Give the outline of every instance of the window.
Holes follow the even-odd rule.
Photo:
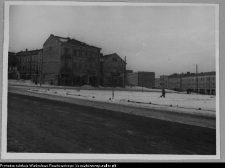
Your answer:
[[[84,50],[82,53],[82,57],[85,57],[86,56],[86,52]]]
[[[87,70],[87,62],[84,62],[83,67],[84,70]]]
[[[117,58],[113,58],[113,62],[117,62]]]
[[[79,68],[78,66],[79,70],[82,70],[82,62],[79,62]]]
[[[74,50],[73,55],[75,58],[77,55],[76,50]]]
[[[77,70],[77,62],[74,62],[73,65],[73,69]]]

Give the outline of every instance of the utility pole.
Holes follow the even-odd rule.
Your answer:
[[[124,74],[124,89],[127,83],[126,72],[126,55],[125,57],[125,61]]]
[[[43,79],[43,50],[41,50],[41,66],[40,79],[40,87]]]
[[[32,54],[30,57],[30,78],[31,80],[32,67]]]
[[[197,92],[198,94],[198,73],[197,75],[198,71],[198,67],[196,63],[196,82]]]
[[[209,77],[209,95],[210,93],[210,75]]]

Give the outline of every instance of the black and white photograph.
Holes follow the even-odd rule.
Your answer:
[[[3,82],[2,117],[2,147],[1,154],[2,158],[27,159],[120,159],[154,160],[199,159],[220,159],[220,144],[219,76],[219,4],[189,3],[146,3],[124,2],[26,1],[9,1],[4,3],[4,35]]]

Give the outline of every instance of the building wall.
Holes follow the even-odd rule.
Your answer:
[[[168,81],[168,89],[180,91],[178,90],[181,90],[181,79],[178,75],[178,77],[172,77],[170,78],[169,76]]]
[[[163,76],[165,75],[161,76],[160,77],[160,87],[163,88],[168,88],[168,76]]]
[[[138,73],[134,72],[136,73],[131,73],[127,74],[128,85],[133,86],[138,86]]]
[[[153,87],[158,88],[160,87],[160,79],[159,78],[155,78],[155,86]]]
[[[16,54],[17,64],[17,70],[18,70],[20,74],[20,78],[25,79],[30,79],[34,81],[36,81],[36,77],[39,72],[41,68],[41,64],[38,61],[38,59],[39,55],[38,55],[40,50],[34,50],[30,51],[26,50],[27,51],[20,52]],[[35,77],[33,76],[36,75]]]
[[[133,73],[127,74],[127,78],[129,86],[130,85],[140,86],[142,87],[153,88],[155,85],[155,73],[153,72],[135,72]]]
[[[111,56],[103,61],[103,66],[102,71],[103,69],[102,76],[102,85],[105,86],[117,87],[117,86],[121,87],[125,87],[125,79],[126,67],[126,63],[116,54],[112,54]]]
[[[50,36],[44,44],[43,47],[43,61],[42,65],[43,65],[42,69],[43,75],[43,82],[45,83],[49,83],[52,79],[54,84],[58,84],[58,79],[54,76],[59,75],[60,71],[60,54],[61,44],[58,40],[51,36]],[[53,76],[55,77],[52,77]]]
[[[99,67],[100,69],[99,61],[100,49],[87,46],[82,46],[70,45],[66,44],[61,46],[60,69],[61,78],[62,84],[75,85],[94,85],[94,86],[98,85],[99,81]]]
[[[216,87],[216,76],[214,75],[207,75],[201,74],[203,75],[199,75],[196,79],[196,76],[186,77],[182,78],[182,90],[187,91],[188,89],[193,91],[197,91],[201,93],[207,93],[212,94],[212,91],[214,94]]]
[[[177,75],[173,75],[169,76],[168,81],[168,88],[174,90],[185,91],[190,92],[197,92],[205,94],[215,94],[216,88],[216,73],[214,72],[207,72],[203,73],[198,73],[197,75],[193,73],[191,75],[190,73]]]
[[[16,58],[15,53],[11,52],[8,52],[8,67],[16,67],[17,66],[17,62]]]
[[[151,72],[138,72],[139,76],[138,74],[138,86],[150,88],[153,88],[155,85],[155,73]]]

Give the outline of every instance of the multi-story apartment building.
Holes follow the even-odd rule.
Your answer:
[[[163,75],[161,76],[160,77],[160,88],[168,88],[168,76]]]
[[[56,84],[61,85],[67,85],[72,86],[89,84],[92,85],[98,85],[100,76],[99,69],[100,64],[99,59],[101,49],[97,47],[88,45],[84,43],[77,40],[73,39],[50,35],[43,45],[43,72],[45,75],[44,81],[48,83]]]
[[[130,85],[139,86],[148,88],[152,88],[155,87],[155,73],[153,72],[148,72],[138,71],[140,72],[136,72],[127,74],[127,78],[129,86]]]
[[[175,90],[184,91],[197,92],[205,94],[215,94],[216,88],[216,73],[215,71],[213,72],[197,73],[192,73],[188,72],[185,74],[174,74],[169,76],[168,81],[168,88],[171,89]]]
[[[26,48],[26,51],[23,51],[16,53],[17,65],[17,70],[18,70],[20,74],[20,78],[25,79],[30,79],[35,82],[38,82],[38,78],[40,73],[41,73],[42,69],[42,49],[36,50],[32,50],[28,51]]]
[[[125,87],[126,69],[126,63],[118,54],[114,53],[115,54],[111,54],[103,56],[100,59],[100,70],[101,74],[100,85],[104,86],[115,87]]]
[[[187,75],[182,78],[182,90],[186,90],[193,91],[205,94],[215,94],[216,82],[216,73],[214,72],[204,72],[206,73],[201,72],[203,73],[193,74]]]

